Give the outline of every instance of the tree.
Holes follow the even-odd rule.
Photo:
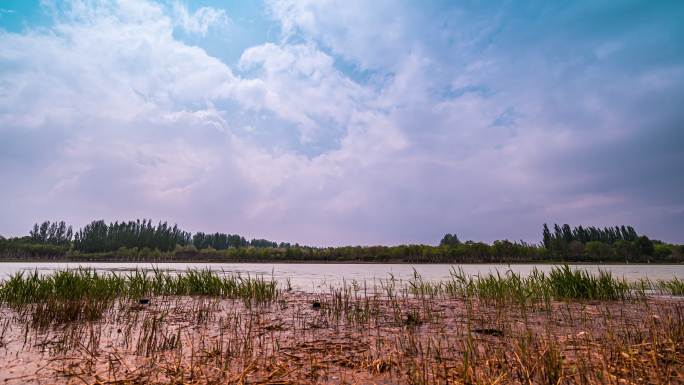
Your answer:
[[[654,253],[654,247],[653,243],[647,236],[643,235],[638,237],[635,242],[638,251],[641,256],[652,256]]]
[[[663,244],[665,243],[661,243],[659,244],[655,244],[654,247],[654,251],[653,255],[657,258],[661,260],[663,260],[673,254],[673,249],[672,251],[671,245]]]
[[[549,229],[546,223],[544,223],[543,228],[543,244],[546,249],[550,249],[551,245],[551,239],[552,237]]]
[[[461,243],[456,234],[452,234],[446,233],[440,242],[440,246],[450,246],[448,247],[457,246],[461,244]]]
[[[561,239],[568,244],[575,240],[585,244],[592,241],[598,241],[608,244],[612,244],[621,240],[630,241],[636,240],[638,236],[635,230],[630,226],[618,226],[599,228],[592,226],[588,227],[578,226],[573,228],[566,224],[560,226],[554,223],[554,233],[552,234],[548,230],[548,226],[544,225],[543,238],[543,242],[545,246],[550,245],[552,249]]]
[[[613,256],[613,250],[610,245],[599,241],[590,241],[585,246],[585,254],[590,257],[597,258],[603,260],[611,259]]]
[[[634,243],[624,240],[617,240],[613,245],[616,254],[620,259],[624,258],[625,262],[628,262],[638,256],[638,251]]]
[[[41,224],[39,231],[38,238],[41,243],[45,243],[47,240],[48,236],[48,232],[50,225],[50,221],[46,221]]]
[[[40,242],[39,227],[40,226],[36,223],[35,223],[32,230],[30,231],[29,236],[33,242]]]
[[[577,240],[573,240],[568,246],[569,248],[570,255],[575,258],[580,257],[583,253],[585,248],[583,243]]]
[[[67,226],[64,221],[56,222],[45,221],[39,226],[36,222],[29,234],[29,238],[33,243],[48,244],[62,246],[70,244],[72,236],[72,230],[71,226]]]
[[[562,232],[564,240],[568,243],[569,243],[573,240],[573,236],[571,227],[567,224],[563,224],[562,228]]]
[[[99,252],[116,251],[122,247],[131,248],[136,247],[141,248],[146,247],[152,250],[169,251],[174,249],[176,245],[186,246],[191,242],[191,234],[180,229],[176,225],[170,226],[165,222],[159,222],[155,228],[150,220],[140,220],[125,222],[117,222],[106,224],[103,220],[91,222],[76,233],[74,241],[74,249],[83,252]]]

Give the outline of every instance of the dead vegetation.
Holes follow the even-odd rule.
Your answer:
[[[419,282],[398,282],[390,279],[373,288],[356,282],[322,293],[280,292],[267,301],[251,302],[241,298],[200,295],[152,295],[148,304],[141,304],[136,298],[124,297],[113,300],[96,319],[81,318],[67,322],[35,322],[41,318],[41,306],[3,307],[0,335],[0,380],[7,384],[44,383],[125,384],[304,384],[309,383],[504,384],[668,384],[684,382],[684,301],[676,297],[641,295],[612,300],[576,299],[562,301],[546,298],[495,300],[459,291],[433,290]]]

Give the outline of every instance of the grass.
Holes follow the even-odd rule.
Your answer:
[[[571,270],[569,266],[565,265],[561,267],[555,268],[549,273],[547,281],[553,297],[560,299],[578,299],[601,300],[621,300],[636,294],[626,280],[613,277],[610,272],[600,271],[598,275],[594,275],[584,270]]]
[[[448,281],[426,282],[416,272],[408,282],[391,277],[376,284],[352,281],[322,293],[280,292],[274,281],[195,269],[178,274],[139,270],[124,274],[104,274],[84,269],[68,270],[42,276],[34,272],[14,275],[0,284],[0,301],[11,309],[1,309],[4,322],[0,322],[0,346],[10,353],[0,356],[0,375],[18,359],[20,363],[34,360],[42,370],[17,379],[22,384],[34,375],[47,383],[70,379],[88,383],[222,383],[287,384],[344,383],[456,384],[515,383],[521,384],[674,383],[684,382],[684,303],[679,299],[645,295],[649,292],[675,294],[683,287],[681,280],[628,282],[606,273],[590,274],[561,266],[548,273],[536,271],[527,276],[509,272],[470,277],[454,268]],[[138,298],[151,298],[150,305],[138,306]]]
[[[661,293],[674,296],[684,296],[684,280],[676,278],[669,280],[660,280],[657,282],[657,286]]]
[[[451,269],[451,279],[441,282],[423,282],[419,275],[414,274],[414,279],[409,282],[412,293],[420,296],[446,294],[452,297],[473,298],[492,301],[525,303],[532,302],[547,302],[553,299],[560,300],[619,300],[643,298],[646,289],[654,286],[649,283],[648,287],[634,285],[623,279],[615,277],[609,272],[601,271],[596,275],[581,269],[573,270],[567,265],[558,267],[555,267],[547,274],[536,269],[526,276],[510,271],[503,273],[497,272],[492,274],[471,276],[464,273],[463,269]],[[668,281],[660,281],[659,287],[666,288],[673,293],[684,287],[677,279]]]
[[[277,298],[278,292],[276,282],[259,277],[236,275],[220,275],[207,269],[201,270],[189,270],[183,273],[175,274],[156,269],[150,272],[138,269],[126,274],[100,273],[92,269],[79,268],[67,270],[57,271],[51,274],[41,275],[36,271],[29,273],[19,271],[0,284],[0,301],[15,309],[32,308],[32,323],[43,326],[73,321],[99,319],[106,310],[117,300],[137,300],[144,297],[159,296],[209,296],[241,299],[248,305],[265,303]]]
[[[169,296],[200,295],[242,299],[249,303],[266,302],[277,298],[277,282],[259,277],[221,274],[205,269],[174,274],[161,270],[146,271],[139,269],[124,274],[110,273],[99,273],[92,269],[78,268],[41,275],[37,271],[16,273],[0,284],[0,301],[14,307],[28,304],[52,301],[110,301],[116,298],[136,298],[152,296]],[[678,279],[651,281],[645,280],[632,284],[623,279],[615,277],[609,272],[601,271],[596,275],[580,269],[574,270],[566,265],[554,268],[547,274],[534,269],[527,277],[511,271],[484,275],[467,276],[462,269],[452,269],[450,279],[442,282],[425,282],[416,271],[405,287],[397,286],[398,280],[391,276],[381,284],[388,298],[395,297],[403,289],[418,297],[446,295],[451,297],[476,298],[484,300],[526,302],[557,300],[623,300],[643,297],[648,290],[676,296],[684,295],[684,281]],[[353,282],[349,289],[358,292],[360,284]],[[291,284],[288,278],[287,289],[291,291]]]
[[[108,300],[119,297],[131,298],[158,295],[201,295],[234,298],[241,298],[246,300],[265,301],[273,299],[277,296],[276,283],[259,277],[255,278],[238,275],[220,275],[207,269],[201,270],[191,270],[178,274],[173,274],[160,270],[153,270],[151,273],[138,269],[126,274],[107,273],[102,274],[92,269],[78,268],[79,269],[57,271],[47,275],[41,275],[36,271],[30,273],[20,272],[16,273],[0,284],[0,300],[12,306],[49,300],[60,300],[64,301],[88,299],[97,300]]]
[[[277,282],[259,277],[219,274],[208,269],[192,270],[177,274],[159,270],[146,271],[139,269],[124,274],[110,273],[99,273],[92,269],[78,268],[41,275],[37,271],[16,273],[0,284],[0,301],[12,306],[49,301],[78,301],[82,300],[107,301],[117,298],[132,298],[171,295],[201,295],[243,299],[249,302],[264,302],[277,298]],[[460,269],[452,269],[450,279],[442,282],[425,282],[416,271],[405,287],[396,284],[400,282],[392,276],[381,285],[389,299],[404,289],[419,297],[445,295],[453,297],[472,298],[523,303],[531,301],[547,301],[551,299],[570,300],[584,299],[591,300],[622,300],[641,297],[649,290],[676,296],[684,295],[684,281],[678,279],[653,281],[646,280],[631,284],[604,271],[595,275],[584,270],[574,270],[566,265],[554,268],[547,274],[534,269],[527,277],[511,271],[484,275],[469,276]],[[360,283],[353,282],[349,289],[358,292]],[[287,280],[287,289],[291,291],[291,282]]]

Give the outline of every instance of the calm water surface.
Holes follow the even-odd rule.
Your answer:
[[[42,274],[69,268],[84,267],[92,268],[104,272],[117,272],[124,273],[138,268],[149,269],[156,268],[173,272],[180,272],[190,269],[200,269],[207,268],[217,272],[238,273],[243,275],[273,277],[283,285],[288,277],[294,289],[306,291],[318,291],[326,289],[331,285],[340,285],[344,282],[365,282],[369,286],[393,276],[398,279],[405,280],[413,277],[414,269],[426,280],[435,281],[449,279],[451,269],[462,268],[465,273],[473,275],[512,271],[525,275],[529,274],[534,268],[548,273],[554,265],[515,264],[511,265],[499,264],[469,264],[461,265],[439,264],[422,265],[398,264],[321,264],[315,263],[293,264],[275,263],[162,263],[158,264],[142,263],[66,263],[62,262],[52,263],[39,262],[35,263],[10,263],[0,263],[0,279],[4,279],[11,274],[21,271],[37,271]],[[653,280],[677,278],[684,279],[684,264],[680,265],[571,265],[575,269],[584,269],[591,272],[610,271],[616,276],[631,280],[646,278]]]

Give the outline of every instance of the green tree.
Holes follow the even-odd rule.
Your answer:
[[[585,246],[585,254],[590,257],[601,260],[608,260],[612,259],[614,255],[612,247],[606,243],[598,241],[590,241]]]
[[[669,257],[673,254],[673,250],[671,245],[661,243],[659,244],[655,244],[654,247],[654,251],[653,256],[660,260],[663,260]]]
[[[440,242],[440,246],[444,246],[451,247],[460,245],[461,243],[456,234],[452,234],[446,233]]]
[[[547,224],[545,222],[543,225],[543,244],[546,249],[550,249],[551,245],[551,241],[552,237],[549,229]]]
[[[635,244],[641,256],[652,256],[654,252],[654,246],[652,242],[647,236],[643,235],[636,238]]]
[[[570,254],[575,259],[582,256],[584,252],[585,247],[583,243],[577,240],[574,240],[568,245]]]
[[[619,240],[614,243],[613,247],[617,257],[627,262],[635,260],[638,256],[638,251],[635,245],[631,242],[624,240]]]

